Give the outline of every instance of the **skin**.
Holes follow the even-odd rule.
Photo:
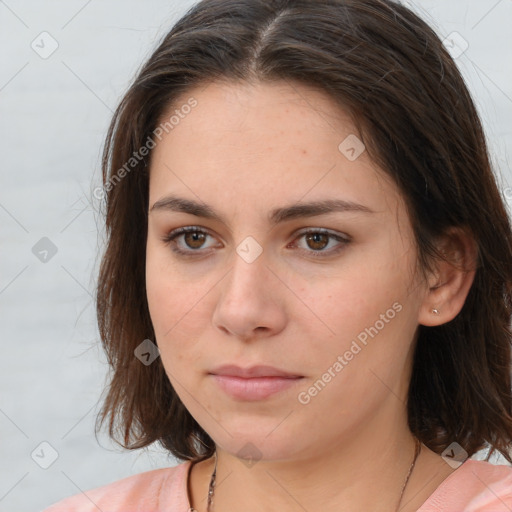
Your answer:
[[[414,452],[414,440],[407,425],[406,400],[414,342],[419,324],[438,325],[452,320],[461,310],[475,274],[461,271],[445,262],[424,280],[416,270],[417,253],[412,228],[401,194],[388,176],[372,162],[366,150],[352,162],[337,147],[349,135],[357,133],[350,118],[322,93],[294,83],[252,84],[217,82],[187,92],[178,106],[193,96],[199,104],[159,142],[151,155],[146,275],[149,308],[164,369],[186,408],[217,444],[218,460],[214,510],[285,511],[395,510]],[[260,401],[237,400],[224,393],[208,373],[217,365],[229,363],[246,367],[264,363],[303,376],[294,386]],[[402,500],[402,511],[416,510],[454,470],[424,445]],[[337,212],[289,220],[272,227],[266,216],[272,209],[302,202],[334,198],[350,200],[368,207],[375,213]],[[371,326],[397,302],[402,308],[306,405],[298,400],[299,393],[309,389],[365,329]],[[170,194],[206,203],[223,216],[224,222],[151,207]],[[198,512],[206,511],[206,496],[214,459],[194,465],[189,480],[191,504]],[[475,244],[461,231],[455,230],[438,242],[461,262],[475,261]],[[175,229],[195,225],[208,233],[203,239],[181,234],[175,241],[178,247],[197,256],[189,258],[176,254],[163,238]],[[255,238],[263,252],[250,264],[235,251],[248,236]],[[304,228],[329,230],[336,235],[351,237],[347,245],[325,236],[314,242],[302,234]],[[255,463],[250,465],[237,453],[244,448],[253,452]]]

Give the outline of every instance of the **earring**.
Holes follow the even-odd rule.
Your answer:
[[[433,310],[432,308],[432,313],[436,315],[439,315],[440,314],[439,310],[438,310],[434,308]]]

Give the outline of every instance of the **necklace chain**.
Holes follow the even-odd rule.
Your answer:
[[[421,443],[416,437],[415,442],[415,451],[413,460],[410,466],[403,485],[401,491],[399,501],[396,510],[398,512],[401,504],[404,493],[414,468],[418,457],[421,451]],[[217,459],[217,454],[215,450],[214,454],[215,458],[215,464],[214,469],[211,476],[208,493],[207,500],[207,512],[210,512],[210,508],[213,501],[215,483],[216,481]],[[188,512],[198,512],[192,507],[190,507]]]
[[[395,512],[399,511],[403,496],[411,475],[415,466],[418,457],[421,451],[421,447],[422,445],[420,441],[415,437],[415,451],[414,455],[413,460],[410,466],[404,483],[401,492],[398,504]]]

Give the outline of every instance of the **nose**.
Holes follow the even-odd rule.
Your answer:
[[[219,284],[219,297],[212,318],[214,327],[233,337],[246,341],[276,335],[284,329],[286,322],[286,287],[269,266],[264,254],[260,254],[255,260],[246,259],[238,254],[234,255],[232,268]]]

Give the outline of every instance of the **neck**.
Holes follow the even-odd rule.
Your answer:
[[[333,446],[324,453],[318,453],[313,457],[297,457],[287,460],[260,460],[251,465],[218,447],[215,491],[211,512],[227,512],[233,509],[233,505],[248,512],[269,512],[278,509],[284,512],[302,512],[306,510],[339,511],[366,510],[387,512],[396,511],[405,479],[413,459],[415,448],[415,440],[407,428],[392,438],[388,435],[367,437],[364,431],[350,438],[350,444]],[[438,455],[423,447],[401,501],[400,512],[411,512],[416,510],[452,471]],[[195,478],[191,478],[191,505],[199,512],[206,512],[207,492],[215,461],[213,457],[194,466]]]

